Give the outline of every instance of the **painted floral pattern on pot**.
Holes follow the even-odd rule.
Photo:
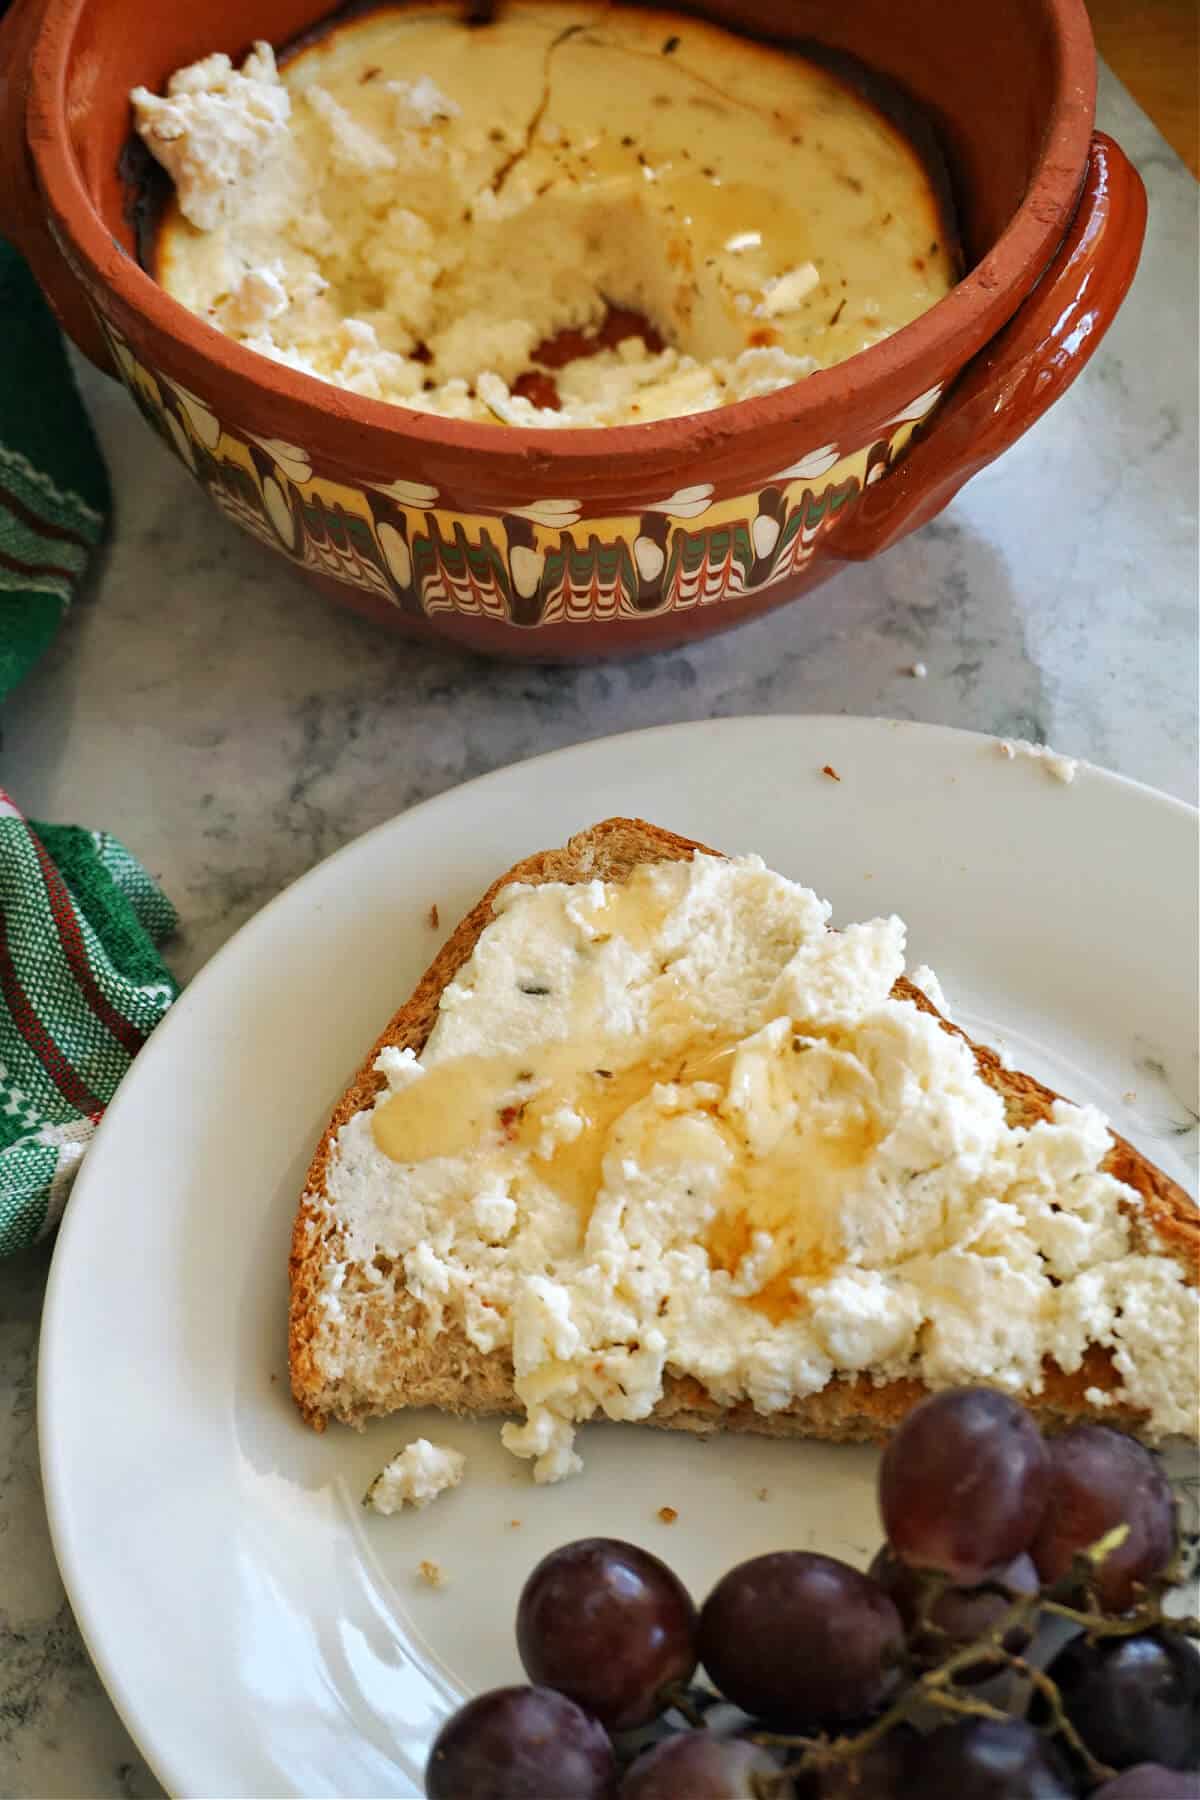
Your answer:
[[[205,400],[144,366],[107,321],[102,321],[115,363],[141,411],[228,516],[306,570],[374,595],[408,614],[450,613],[527,627],[682,612],[757,593],[794,578],[812,557],[818,539],[893,462],[940,399],[940,388],[929,389],[888,422],[874,441],[858,448],[826,444],[773,475],[757,493],[718,498],[710,484],[696,484],[646,502],[627,516],[585,516],[579,501],[535,497],[502,513],[465,513],[443,504],[436,488],[412,479],[358,487],[322,478],[304,447],[242,432],[217,419]]]

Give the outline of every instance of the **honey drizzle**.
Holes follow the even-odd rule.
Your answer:
[[[631,1047],[595,1046],[574,1040],[544,1045],[519,1054],[461,1056],[437,1063],[378,1107],[371,1118],[375,1143],[391,1160],[408,1165],[509,1143],[528,1152],[530,1166],[542,1183],[577,1209],[581,1241],[602,1185],[604,1160],[617,1122],[659,1085],[714,1084],[721,1095],[693,1097],[688,1111],[708,1115],[735,1150],[735,1165],[720,1195],[714,1218],[701,1239],[712,1266],[736,1277],[759,1232],[769,1233],[788,1259],[782,1266],[773,1258],[759,1289],[743,1301],[777,1325],[807,1304],[794,1282],[824,1276],[837,1261],[822,1229],[825,1209],[817,1216],[793,1170],[760,1163],[750,1181],[743,1166],[745,1149],[734,1122],[722,1109],[734,1054],[742,1040],[708,1035],[694,1039],[672,1055],[642,1062],[625,1060]],[[841,1133],[813,1135],[812,1151],[829,1178],[862,1163],[874,1147],[874,1136],[854,1120]],[[550,1138],[546,1155],[539,1149],[553,1113],[568,1107],[583,1119],[582,1129],[572,1138]]]

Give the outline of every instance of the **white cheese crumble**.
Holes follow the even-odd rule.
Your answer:
[[[723,1406],[748,1400],[766,1415],[844,1375],[921,1379],[934,1388],[977,1381],[1037,1395],[1046,1357],[1073,1373],[1092,1343],[1110,1349],[1127,1397],[1158,1434],[1196,1431],[1197,1296],[1179,1264],[1139,1227],[1140,1198],[1100,1168],[1112,1141],[1098,1111],[1062,1102],[1031,1128],[1008,1126],[1002,1098],[979,1077],[970,1047],[891,989],[904,967],[905,927],[894,917],[829,930],[829,906],[753,858],[700,857],[638,868],[626,884],[510,886],[443,1001],[424,1052],[384,1051],[377,1065],[387,1084],[378,1102],[339,1130],[329,1167],[327,1204],[342,1230],[340,1261],[328,1271],[321,1306],[355,1346],[347,1376],[367,1396],[377,1376],[372,1342],[354,1335],[349,1265],[400,1264],[430,1341],[452,1328],[483,1352],[511,1355],[523,1420],[503,1427],[503,1441],[546,1482],[576,1471],[575,1425],[586,1418],[646,1419],[672,1376],[692,1376]]]
[[[388,92],[394,95],[397,119],[403,124],[425,126],[460,116],[462,110],[455,101],[443,93],[427,74],[412,81],[391,80],[385,84]]]
[[[257,41],[238,72],[226,55],[216,53],[170,76],[165,99],[140,86],[130,93],[137,130],[174,182],[183,216],[200,231],[211,231],[228,219],[233,208],[247,205],[247,189],[285,142],[291,107],[289,92],[279,81],[271,45]]]
[[[1018,738],[998,740],[998,752],[1008,760],[1013,760],[1020,756],[1038,762],[1047,775],[1065,785],[1070,785],[1076,780],[1079,764],[1078,759],[1054,751],[1051,747]]]
[[[379,1514],[390,1515],[400,1511],[407,1504],[419,1509],[425,1507],[442,1493],[461,1483],[466,1461],[464,1454],[450,1448],[436,1445],[424,1438],[418,1438],[406,1446],[389,1461],[368,1487],[363,1503]]]
[[[756,316],[774,317],[794,311],[807,296],[820,285],[820,274],[816,266],[810,261],[771,280],[765,285],[763,299],[756,309]]]

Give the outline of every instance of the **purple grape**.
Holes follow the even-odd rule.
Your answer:
[[[1090,1800],[1200,1800],[1200,1773],[1190,1773],[1169,1769],[1159,1764],[1141,1763],[1124,1771],[1091,1793]]]
[[[983,1589],[946,1586],[931,1603],[923,1623],[919,1624],[923,1592],[929,1577],[899,1561],[885,1544],[877,1553],[867,1572],[894,1601],[908,1635],[910,1653],[920,1667],[929,1668],[988,1633],[1012,1604],[1004,1595]],[[990,1572],[988,1578],[1016,1595],[1037,1594],[1039,1587],[1037,1572],[1030,1555],[1023,1553],[1001,1568]],[[981,1660],[980,1664],[958,1670],[955,1680],[969,1685],[984,1681],[996,1673],[999,1665]],[[1031,1626],[1015,1626],[1004,1637],[1004,1647],[1016,1655],[1026,1648],[1034,1634]]]
[[[424,1773],[428,1800],[547,1800],[612,1800],[616,1785],[616,1765],[612,1747],[602,1725],[565,1696],[546,1688],[515,1686],[487,1691],[468,1702],[445,1723],[434,1742]]]
[[[1135,1635],[1092,1640],[1082,1635],[1071,1640],[1048,1665],[1047,1673],[1058,1687],[1065,1713],[1095,1758],[1118,1771],[1150,1760],[1173,1769],[1187,1769],[1200,1760],[1200,1654],[1185,1636],[1162,1628]],[[1049,1704],[1036,1694],[1029,1715],[1037,1724],[1046,1722]]]
[[[791,1787],[780,1775],[779,1765],[764,1748],[739,1739],[719,1738],[705,1730],[692,1730],[671,1736],[637,1758],[627,1771],[619,1791],[619,1800],[710,1800],[758,1800],[769,1791],[772,1800],[784,1800]]]
[[[698,1643],[702,1663],[719,1692],[748,1712],[771,1721],[837,1723],[873,1711],[897,1685],[904,1658],[904,1629],[893,1602],[872,1579],[837,1559],[809,1552],[790,1551],[762,1555],[732,1569],[715,1587],[701,1610]]]
[[[1075,1554],[1090,1547],[1109,1531],[1122,1523],[1128,1526],[1128,1536],[1121,1545],[1107,1554],[1089,1582],[1104,1610],[1121,1613],[1136,1604],[1137,1588],[1168,1567],[1176,1544],[1175,1506],[1170,1487],[1157,1459],[1132,1437],[1102,1425],[1087,1424],[1075,1427],[1049,1442],[1052,1482],[1048,1505],[1030,1550],[1044,1583],[1052,1583],[1069,1572]]]
[[[565,1693],[596,1716],[609,1730],[622,1731],[644,1724],[663,1709],[662,1689],[690,1679],[696,1667],[696,1609],[684,1586],[665,1564],[644,1550],[616,1539],[582,1539],[552,1552],[537,1565],[524,1585],[517,1611],[517,1644],[523,1666],[533,1681]]]
[[[885,1532],[895,1554],[911,1566],[941,1571],[963,1586],[977,1585],[992,1568],[1005,1564],[1027,1549],[1041,1521],[1049,1493],[1050,1465],[1047,1449],[1029,1412],[1008,1397],[987,1388],[948,1391],[927,1399],[909,1414],[885,1449],[880,1468],[879,1499]]]
[[[968,1719],[942,1728],[929,1735],[913,1753],[906,1800],[1004,1800],[1071,1800],[1076,1790],[1065,1765],[1052,1744],[1024,1720],[999,1721]]]

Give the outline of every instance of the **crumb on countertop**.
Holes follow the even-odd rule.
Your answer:
[[[769,1497],[769,1490],[766,1486],[757,1490],[756,1497],[758,1501],[763,1502],[767,1501]]]
[[[657,1516],[662,1523],[669,1525],[675,1523],[679,1516],[677,1509],[670,1506],[664,1505],[658,1509]]]
[[[1136,1090],[1127,1090],[1122,1095],[1122,1099],[1125,1104],[1133,1104],[1137,1098],[1137,1094]]]
[[[441,1565],[435,1561],[424,1559],[417,1566],[417,1575],[422,1582],[430,1587],[437,1589],[446,1585],[446,1578],[445,1573]]]
[[[822,769],[822,773],[829,778],[840,783],[841,778],[837,771],[829,764],[825,764]]]
[[[508,1527],[511,1529],[515,1529],[520,1527],[522,1523],[521,1519],[513,1518],[508,1521]]]
[[[439,929],[440,919],[438,905],[434,903],[430,906],[427,917],[430,929],[435,930]]]

